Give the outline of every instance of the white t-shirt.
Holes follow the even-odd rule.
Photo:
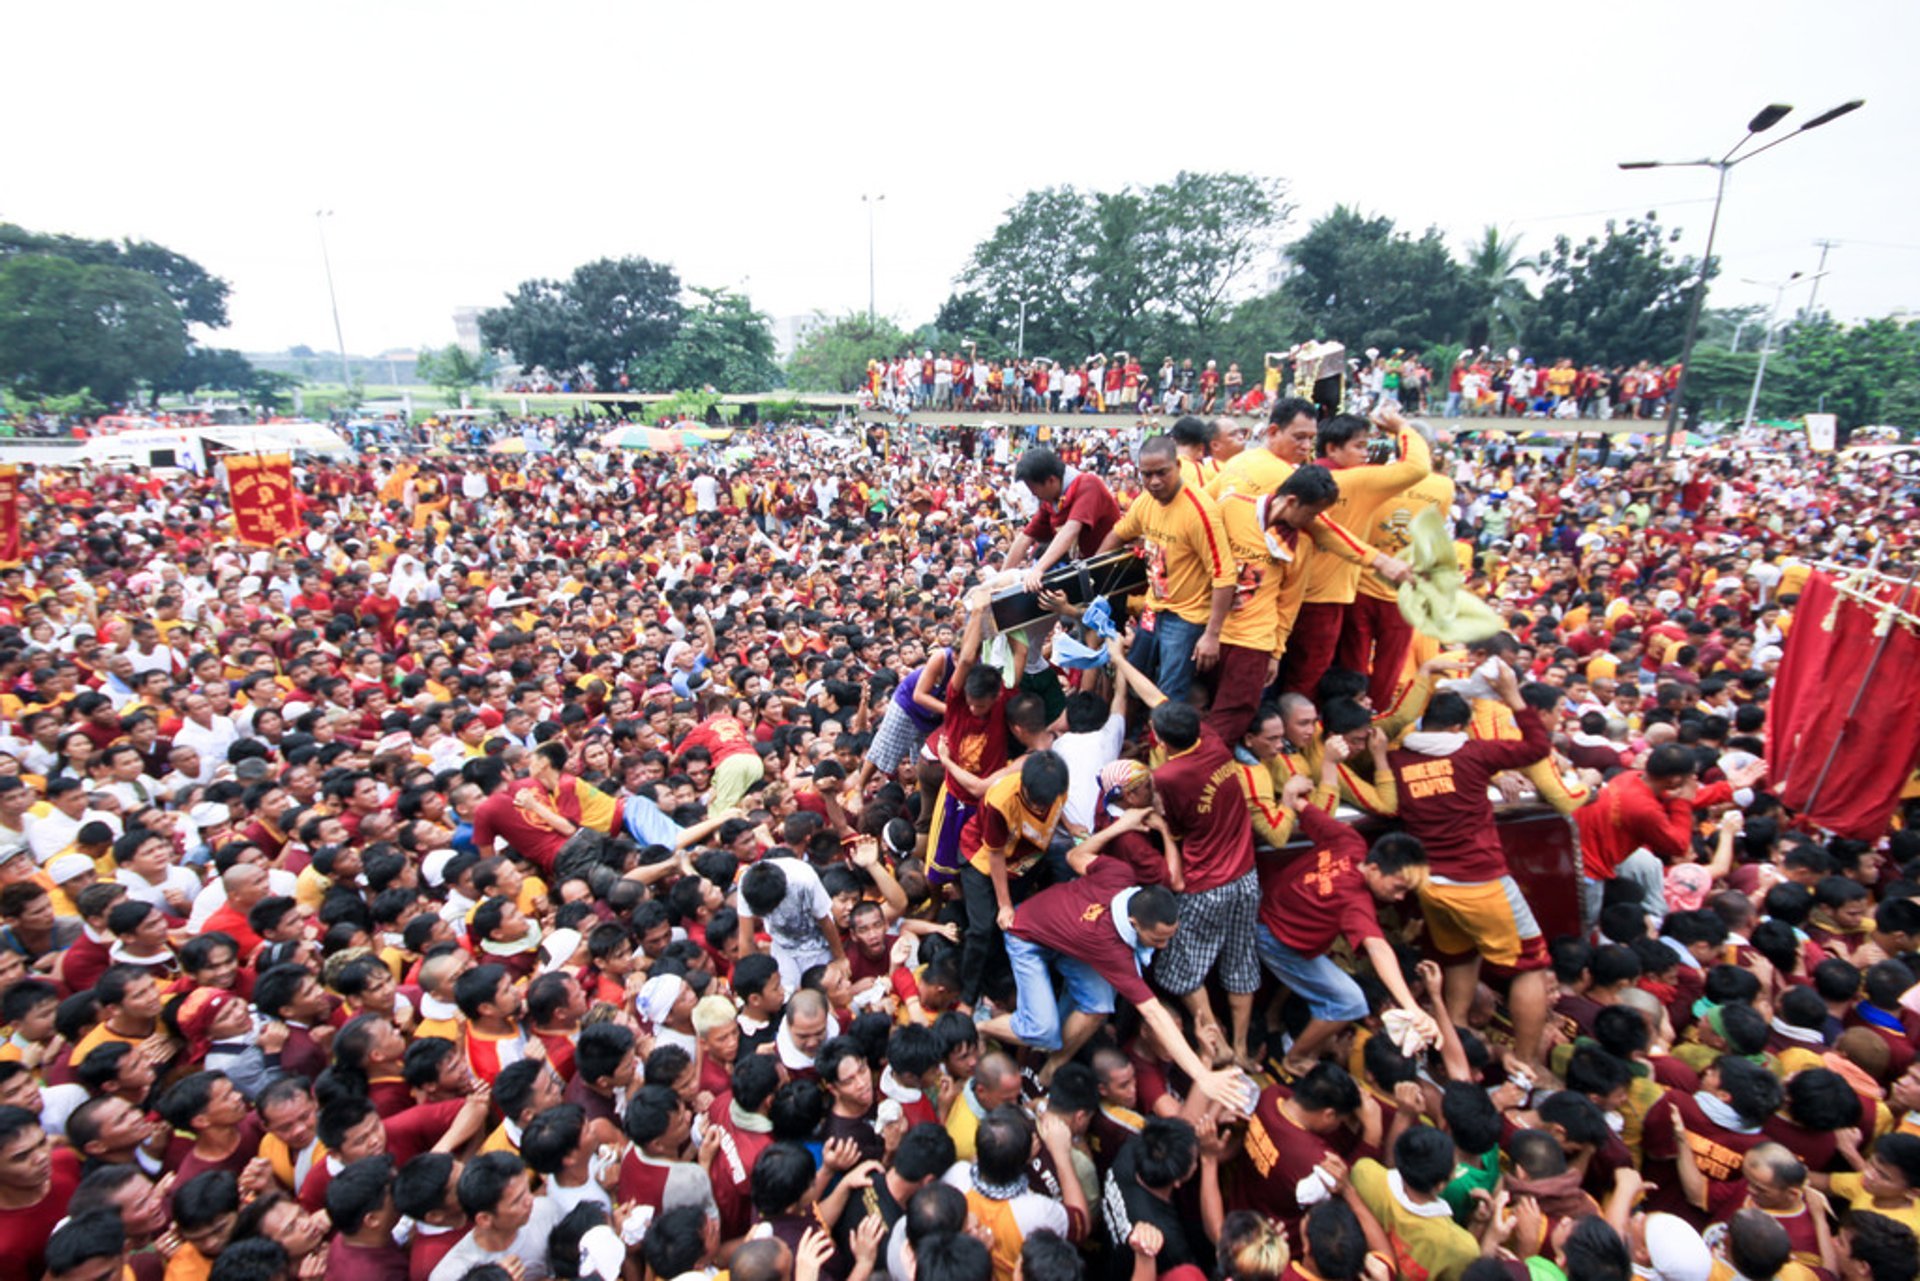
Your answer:
[[[831,900],[813,867],[798,859],[777,858],[765,861],[779,868],[787,878],[787,893],[782,902],[762,921],[771,940],[774,957],[814,958],[830,949],[818,922],[830,912]],[[809,958],[808,964],[819,963]]]
[[[1063,810],[1064,820],[1088,831],[1092,830],[1100,792],[1098,774],[1105,766],[1118,759],[1124,743],[1125,727],[1124,717],[1110,715],[1104,727],[1091,732],[1063,734],[1055,740],[1053,750],[1065,760],[1069,769],[1069,786]]]

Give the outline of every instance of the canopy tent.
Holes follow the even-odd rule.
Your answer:
[[[599,447],[610,449],[647,450],[657,452],[681,452],[727,441],[734,435],[731,427],[713,428],[687,420],[668,428],[653,428],[629,425],[613,429],[598,438]]]

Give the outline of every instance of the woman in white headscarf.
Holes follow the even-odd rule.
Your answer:
[[[392,571],[391,589],[393,596],[404,604],[417,604],[429,602],[438,596],[437,589],[432,579],[425,571],[421,561],[411,553],[402,553],[395,561]]]

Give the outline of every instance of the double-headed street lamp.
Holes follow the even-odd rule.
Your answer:
[[[1865,100],[1859,98],[1842,104],[1803,123],[1796,130],[1758,148],[1736,155],[1757,135],[1773,128],[1792,111],[1791,105],[1770,104],[1749,121],[1746,134],[1718,160],[1704,159],[1680,162],[1662,161],[1621,162],[1619,168],[1630,170],[1681,167],[1705,167],[1715,169],[1718,175],[1716,195],[1706,248],[1690,305],[1680,362],[1681,372],[1667,404],[1663,451],[1671,452],[1679,411],[1692,360],[1692,353],[1712,262],[1713,247],[1728,173],[1731,169],[1789,140],[1861,108]]]

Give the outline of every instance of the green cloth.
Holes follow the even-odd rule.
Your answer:
[[[1500,1178],[1500,1154],[1497,1148],[1472,1161],[1456,1165],[1453,1177],[1440,1193],[1451,1209],[1456,1222],[1466,1225],[1476,1207],[1476,1200],[1471,1194],[1477,1190],[1492,1194]]]
[[[1504,630],[1504,623],[1491,607],[1464,587],[1452,538],[1438,509],[1427,508],[1414,517],[1404,555],[1414,575],[1398,589],[1398,604],[1404,618],[1417,631],[1450,646],[1479,641]]]

